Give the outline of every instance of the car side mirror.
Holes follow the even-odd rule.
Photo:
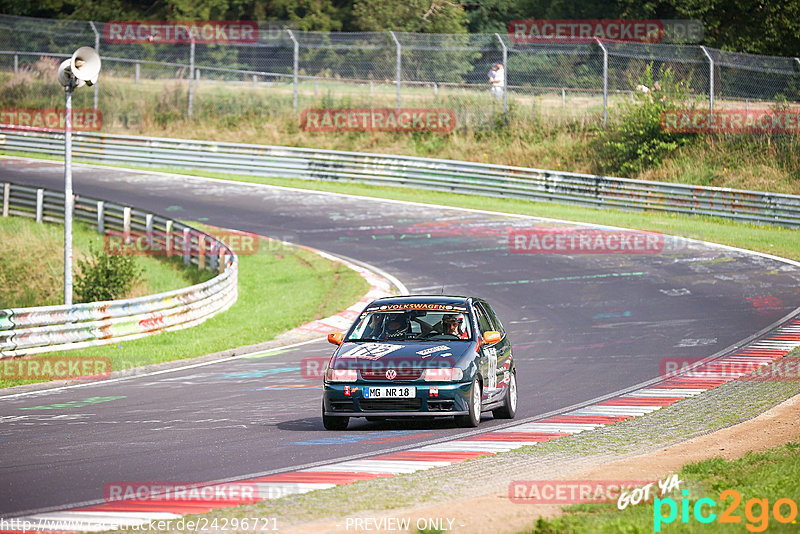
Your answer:
[[[343,343],[343,333],[339,332],[329,333],[327,339],[329,343],[339,346]]]
[[[483,339],[484,343],[489,344],[493,344],[499,342],[502,338],[502,334],[497,331],[486,331],[483,335]]]

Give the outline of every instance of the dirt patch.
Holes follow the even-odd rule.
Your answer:
[[[715,457],[721,457],[729,460],[738,458],[750,451],[763,451],[800,438],[800,395],[793,397],[748,421],[648,453],[586,468],[573,461],[565,465],[563,470],[570,473],[559,478],[571,480],[662,480],[668,475],[679,470],[685,464]],[[491,493],[479,497],[453,501],[433,506],[394,510],[390,512],[363,512],[336,520],[295,525],[281,530],[285,532],[312,532],[316,534],[375,531],[412,531],[427,528],[437,528],[446,532],[469,533],[518,532],[532,527],[538,517],[552,518],[561,514],[561,505],[533,505],[511,503],[506,493]],[[518,478],[533,480],[542,479],[534,472],[521,471]]]

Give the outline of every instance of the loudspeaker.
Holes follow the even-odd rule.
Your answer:
[[[66,86],[71,81],[76,81],[76,87],[80,87],[84,85],[94,85],[97,81],[101,66],[101,62],[100,57],[94,49],[90,47],[82,47],[75,51],[71,58],[62,62],[59,67],[58,72],[58,79],[62,86]]]

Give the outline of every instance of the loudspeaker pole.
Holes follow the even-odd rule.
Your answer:
[[[62,62],[58,70],[58,80],[65,90],[65,160],[64,183],[64,305],[72,305],[73,280],[72,275],[72,225],[74,202],[72,187],[72,93],[75,88],[85,85],[96,85],[101,66],[101,59],[95,50],[90,47],[81,47],[73,53],[72,57]]]
[[[72,154],[72,94],[74,87],[74,83],[71,79],[65,86],[65,157],[64,190],[65,197],[64,206],[64,305],[72,305],[73,282],[72,277],[72,229],[73,207],[72,172],[71,164]]]

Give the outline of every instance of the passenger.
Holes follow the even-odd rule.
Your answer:
[[[442,333],[456,336],[460,339],[468,339],[467,333],[461,330],[461,325],[463,321],[463,316],[456,314],[448,314],[443,317],[442,321],[444,332]]]

